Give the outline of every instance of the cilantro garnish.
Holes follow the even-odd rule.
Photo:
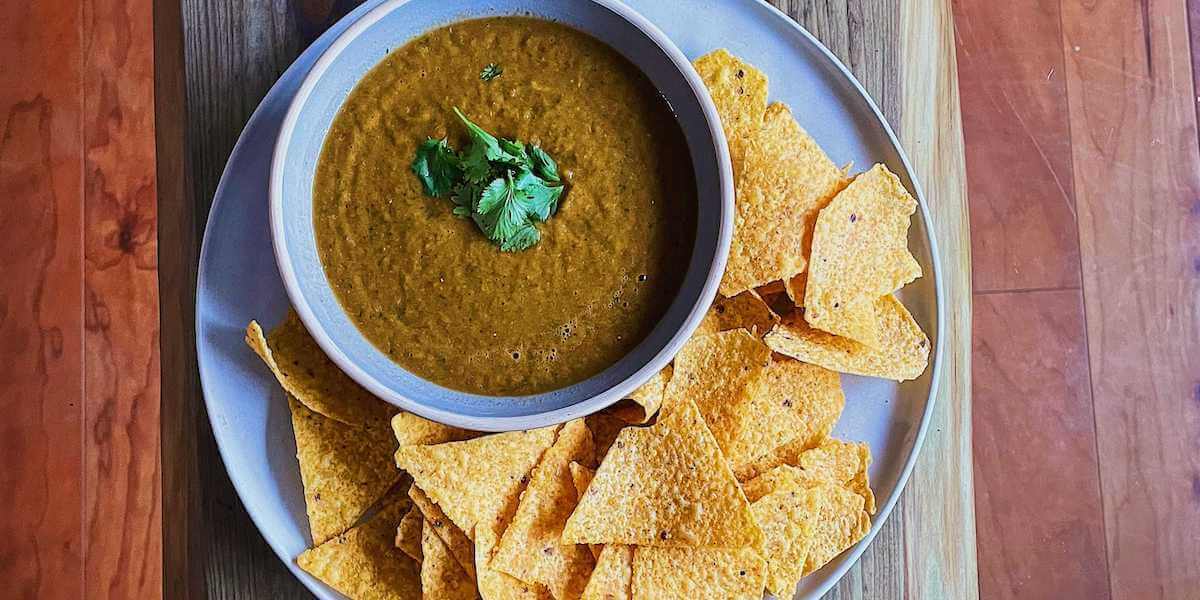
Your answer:
[[[490,81],[502,75],[503,69],[495,63],[489,63],[480,71],[480,79],[484,81]]]
[[[471,144],[460,154],[450,147],[445,139],[429,138],[419,146],[411,169],[420,180],[426,195],[438,198],[448,198],[454,203],[453,214],[465,218],[470,217],[484,234],[505,252],[520,251],[535,245],[541,238],[535,224],[549,219],[556,211],[564,189],[555,161],[541,147],[494,136],[471,121],[455,107],[454,112],[467,128],[471,138]]]

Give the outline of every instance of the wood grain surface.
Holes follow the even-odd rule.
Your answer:
[[[90,0],[83,2],[5,3],[0,10],[0,44],[7,66],[0,70],[0,109],[5,117],[0,142],[0,262],[5,272],[0,285],[0,399],[5,415],[1,436],[7,467],[0,470],[0,498],[5,506],[0,531],[8,542],[0,553],[0,572],[8,596],[23,598],[117,598],[161,596],[161,505],[160,501],[157,247],[151,5],[143,0]]]
[[[949,1],[940,0],[779,0],[774,3],[807,27],[852,69],[897,128],[925,184],[944,253],[956,260],[945,265],[951,281],[950,302],[959,307],[948,320],[948,365],[944,370],[936,420],[920,466],[895,513],[860,561],[831,594],[832,598],[975,597],[976,589],[969,444],[969,291],[965,196]],[[244,123],[267,89],[307,43],[357,3],[314,0],[301,2],[269,1],[252,5],[232,0],[183,0],[182,5],[182,43],[186,74],[186,106],[183,203],[161,205],[163,228],[198,237],[223,165]],[[181,529],[181,548],[167,548],[167,580],[174,597],[244,598],[304,596],[305,592],[271,553],[245,514],[219,461],[195,386],[195,373],[175,371],[162,384],[182,406],[164,410],[164,436],[173,437],[195,432],[195,440],[164,439],[164,452],[171,452],[165,497],[170,512],[189,511],[200,516],[167,525],[172,530]],[[194,281],[162,279],[163,310],[190,318]],[[169,340],[164,323],[163,364],[194,361],[190,330],[174,330]],[[196,247],[163,251],[164,269],[194,269]],[[156,33],[166,46],[179,32],[160,26]],[[903,60],[919,61],[902,71]],[[188,465],[188,451],[200,458]]]
[[[1200,10],[1195,2],[1016,1],[955,0],[974,237],[978,250],[974,273],[976,283],[975,460],[981,596],[992,598],[1197,598],[1200,593],[1200,350],[1200,220],[1195,41]]]

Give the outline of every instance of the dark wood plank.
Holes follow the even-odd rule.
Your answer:
[[[154,598],[162,596],[159,387],[157,264],[157,207],[154,141],[153,16],[150,0],[91,0],[83,3],[83,154],[84,220],[83,224],[85,384],[84,525],[86,596],[90,598]]]
[[[976,295],[974,302],[973,440],[981,597],[990,599],[1063,598],[1108,599],[1108,579],[1082,296],[1078,290]]]
[[[1058,2],[1039,0],[996,2],[992,0],[956,0],[954,4],[970,205],[974,287],[978,291],[1079,287],[1080,278],[1070,150],[1071,141],[1065,85]]]
[[[84,392],[82,298],[82,195],[79,166],[82,160],[80,67],[81,17],[77,2],[61,1],[10,2],[0,5],[0,50],[8,66],[0,69],[0,266],[0,362],[5,366],[0,373],[0,444],[6,464],[0,470],[0,538],[0,580],[4,580],[5,594],[17,598],[74,598],[83,596],[82,452]]]
[[[1185,4],[1181,2],[1102,2],[1063,0],[1062,18],[1084,290],[1112,598],[1117,599],[1192,599],[1200,588],[1200,453],[1200,312],[1200,157]]]

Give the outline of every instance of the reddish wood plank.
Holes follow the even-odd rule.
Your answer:
[[[84,120],[84,290],[86,391],[85,400],[85,527],[87,596],[93,598],[131,598],[162,597],[161,531],[158,315],[153,53],[153,17],[151,0],[90,0],[84,3]]]
[[[81,494],[81,400],[83,395],[81,281],[82,277],[80,160],[80,13],[76,2],[57,0],[41,2],[7,2],[0,5],[0,51],[6,66],[0,69],[0,273],[0,412],[0,451],[5,459],[0,471],[0,561],[0,579],[8,596],[20,598],[74,598],[82,595]]]
[[[1184,2],[1105,2],[1064,0],[1062,16],[1073,147],[1073,168],[1078,211],[1088,336],[1112,593],[1113,599],[1195,599],[1200,591],[1200,413],[1200,152],[1197,147],[1196,113]]]
[[[977,295],[974,300],[974,330],[973,415],[976,519],[979,543],[980,597],[989,599],[1082,598],[1100,600],[1109,597],[1104,535],[1081,291],[1067,290]]]
[[[1078,287],[1080,278],[1070,155],[1070,139],[1057,1],[1043,0],[956,0],[954,4],[970,210],[974,288],[978,291]]]

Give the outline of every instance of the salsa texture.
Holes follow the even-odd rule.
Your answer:
[[[605,44],[577,30],[548,21],[518,17],[499,17],[461,22],[432,31],[393,51],[355,87],[339,111],[326,139],[314,183],[314,221],[320,258],[340,303],[363,334],[384,353],[416,375],[448,388],[489,395],[524,395],[548,391],[582,381],[614,364],[647,336],[676,296],[692,250],[697,203],[692,168],[684,137],[668,105],[638,69]],[[480,233],[472,221],[453,216],[451,202],[427,197],[409,167],[416,148],[429,137],[446,138],[461,148],[468,134],[453,113],[455,106],[495,135],[537,144],[555,157],[566,188],[554,218],[539,225],[542,241],[526,251],[505,254]]]

